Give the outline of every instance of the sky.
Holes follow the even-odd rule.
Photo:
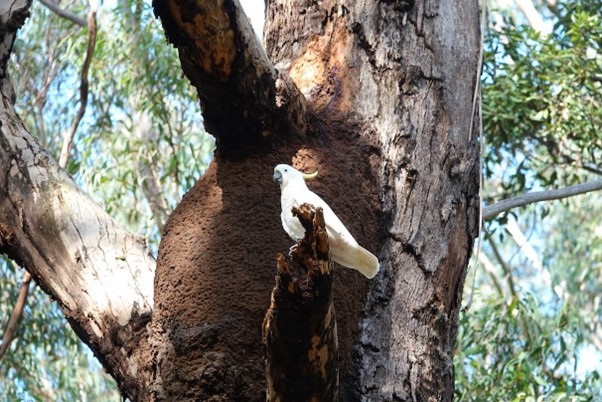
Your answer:
[[[247,16],[251,21],[254,30],[258,37],[262,39],[263,33],[263,27],[265,18],[264,14],[265,6],[264,0],[239,0]]]

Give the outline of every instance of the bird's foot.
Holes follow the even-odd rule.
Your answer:
[[[289,252],[289,257],[293,258],[292,257],[292,255],[295,250],[297,250],[298,246],[299,245],[295,244],[294,245],[290,247]]]

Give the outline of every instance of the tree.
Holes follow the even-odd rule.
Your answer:
[[[349,6],[332,2],[310,4],[273,1],[267,5],[266,50],[262,50],[237,2],[155,2],[169,41],[178,48],[183,71],[197,89],[207,130],[217,139],[216,156],[205,174],[183,199],[166,223],[156,268],[142,242],[124,230],[90,200],[31,137],[15,113],[6,68],[9,51],[2,55],[2,171],[11,173],[2,177],[0,249],[31,272],[37,283],[57,301],[76,330],[131,399],[262,400],[265,390],[260,326],[269,302],[277,254],[291,246],[279,224],[278,190],[270,181],[273,165],[292,160],[298,168],[319,169],[322,180],[313,187],[328,200],[361,242],[380,256],[383,271],[371,284],[348,270],[336,270],[334,299],[338,314],[341,362],[342,399],[451,399],[453,392],[452,355],[466,266],[478,228],[478,120],[473,103],[478,73],[479,34],[477,2],[424,4],[389,2]],[[29,8],[26,1],[16,1],[3,15],[9,29],[0,36],[3,44],[10,45]]]

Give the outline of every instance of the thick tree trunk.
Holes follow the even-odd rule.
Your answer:
[[[201,348],[206,355],[198,364],[209,361],[217,349],[231,362],[242,361],[246,371],[255,372],[259,356],[243,348],[226,348],[226,332],[235,331],[239,342],[255,343],[254,320],[237,319],[238,327],[225,323],[223,318],[242,313],[246,317],[256,316],[266,295],[264,274],[268,266],[270,246],[261,248],[252,266],[228,264],[228,276],[219,257],[225,247],[237,256],[234,244],[257,238],[271,246],[284,247],[273,227],[278,227],[275,193],[266,192],[272,165],[292,159],[300,167],[310,164],[327,173],[328,180],[354,183],[339,192],[328,186],[317,190],[342,213],[357,204],[374,215],[371,199],[380,196],[386,234],[379,236],[380,220],[344,219],[354,233],[371,234],[360,239],[369,244],[379,241],[384,272],[376,278],[369,297],[361,334],[356,310],[347,321],[348,325],[341,346],[344,400],[451,399],[453,391],[452,355],[462,286],[469,255],[478,224],[478,137],[470,131],[478,61],[479,36],[477,2],[415,4],[404,8],[394,2],[362,2],[346,5],[333,1],[310,2],[269,1],[266,34],[267,51],[280,74],[286,70],[306,98],[314,121],[305,131],[271,132],[277,125],[269,123],[288,114],[272,108],[273,115],[262,114],[269,138],[287,137],[286,145],[273,140],[270,152],[264,155],[258,141],[252,141],[243,157],[232,160],[227,148],[219,149],[221,130],[212,132],[218,137],[218,156],[208,174],[189,194],[196,202],[183,202],[174,214],[162,245],[157,284],[161,287],[164,267],[180,267],[181,274],[169,269],[169,282],[176,284],[191,269],[198,279],[185,295],[204,295],[197,315],[187,326],[209,325],[219,342]],[[223,2],[214,7],[196,7],[201,21],[227,21],[236,39],[240,12],[236,3]],[[212,103],[223,106],[224,98],[214,99],[216,84],[206,78],[198,80],[198,72],[187,73],[201,94],[207,111]],[[216,44],[179,37],[180,58],[198,60],[193,56]],[[236,399],[235,385],[241,383],[229,364],[213,365],[220,378],[237,378],[234,383],[207,395],[226,395]],[[357,310],[363,303],[363,291],[335,295],[335,303]],[[234,110],[230,117],[256,119],[259,114],[238,112],[240,105],[228,99],[226,110]],[[237,124],[249,138],[259,137],[257,123]],[[187,269],[181,260],[192,253],[199,263]],[[164,25],[170,38],[173,21],[184,21],[173,13]],[[197,240],[204,233],[233,232],[237,234]],[[185,237],[205,245],[192,250],[183,245]],[[360,282],[356,277],[336,281],[335,288]],[[191,222],[193,215],[198,228],[182,231],[184,221]],[[249,217],[245,198],[250,195],[255,208]],[[171,328],[183,319],[168,313]],[[263,398],[245,386],[245,397]],[[232,294],[224,295],[222,281],[226,279]],[[178,286],[172,286],[167,293],[162,287],[161,294],[177,294]],[[268,102],[277,95],[271,93],[256,102]],[[184,8],[180,5],[164,7],[174,13]],[[251,299],[238,300],[252,288]],[[244,53],[228,60],[245,60]],[[257,229],[257,222],[273,224]],[[253,110],[254,105],[245,105],[244,110]],[[178,369],[170,364],[169,374]],[[214,19],[203,15],[217,13]],[[232,75],[234,83],[242,76]],[[239,84],[239,91],[250,85]],[[372,189],[379,184],[379,195]],[[245,197],[238,193],[246,187]],[[205,118],[215,119],[208,111]]]
[[[369,156],[375,151],[368,141],[347,127],[347,118],[343,123],[331,115],[326,126],[324,119],[312,112],[306,112],[304,99],[286,75],[272,76],[272,80],[257,80],[258,72],[274,70],[265,57],[248,57],[259,46],[254,35],[249,35],[237,2],[155,1],[155,7],[171,40],[175,34],[183,66],[203,60],[209,48],[218,54],[234,53],[227,68],[221,63],[201,63],[197,69],[183,68],[202,96],[203,108],[213,110],[209,103],[219,104],[221,114],[203,113],[208,128],[227,118],[232,131],[213,130],[218,146],[215,157],[205,174],[183,199],[168,221],[160,248],[155,285],[155,309],[153,313],[154,377],[154,399],[171,400],[181,398],[182,393],[199,400],[229,400],[265,401],[264,355],[261,347],[261,321],[269,305],[274,273],[274,259],[277,254],[288,250],[292,243],[280,225],[280,191],[271,178],[275,165],[293,160],[297,166],[312,171],[319,169],[322,179],[312,187],[327,199],[358,240],[370,249],[376,250],[380,233],[378,191]],[[345,372],[351,355],[353,340],[357,336],[368,283],[359,273],[339,268],[334,293],[339,325],[341,372]],[[233,40],[221,41],[209,35],[197,35],[193,21],[203,21],[203,31],[224,33],[223,21],[227,21]],[[236,97],[222,88],[236,85]]]
[[[313,105],[360,116],[366,135],[376,135],[382,155],[379,168],[382,202],[387,235],[380,245],[384,273],[377,276],[368,301],[362,332],[356,344],[360,385],[343,399],[354,400],[360,396],[366,400],[451,400],[453,393],[453,373],[452,356],[465,271],[478,225],[478,134],[470,132],[473,106],[472,102],[478,70],[479,29],[477,1],[439,2],[396,2],[358,2],[346,6],[335,1],[305,3],[276,0],[269,3],[266,33],[267,52],[278,68],[287,70]],[[295,37],[294,43],[283,39]]]

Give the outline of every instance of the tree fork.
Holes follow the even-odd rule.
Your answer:
[[[278,254],[276,284],[271,295],[271,305],[266,315],[263,326],[263,341],[266,348],[266,367],[267,401],[336,401],[338,397],[338,346],[336,321],[332,295],[333,285],[333,278],[329,255],[329,248],[322,208],[313,209],[309,204],[304,204],[297,208],[293,208],[292,212],[300,221],[305,229],[305,237],[297,242],[291,250],[292,268],[282,254]]]

